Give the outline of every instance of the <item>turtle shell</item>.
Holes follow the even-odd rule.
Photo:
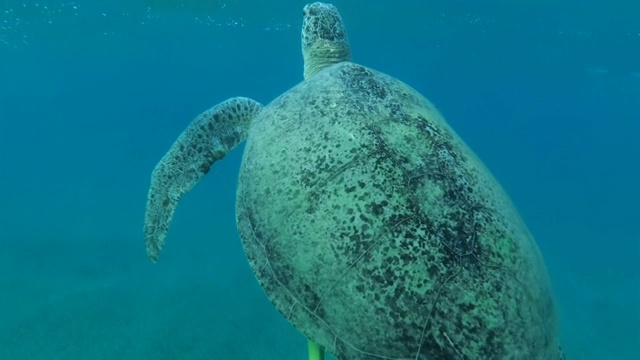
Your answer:
[[[537,245],[500,185],[428,100],[399,80],[357,64],[346,62],[328,67],[277,98],[259,114],[250,130],[241,166],[237,196],[237,224],[247,258],[261,286],[275,307],[299,330],[339,359],[558,359],[556,316],[549,280]]]

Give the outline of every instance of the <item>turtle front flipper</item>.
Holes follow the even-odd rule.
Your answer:
[[[245,140],[253,120],[262,109],[262,105],[255,101],[247,98],[236,97],[227,100],[215,106],[196,117],[182,133],[155,167],[152,173],[145,214],[144,233],[147,252],[151,260],[155,262],[164,244],[172,217],[182,195],[189,191],[209,170],[216,161],[221,159],[232,149]]]

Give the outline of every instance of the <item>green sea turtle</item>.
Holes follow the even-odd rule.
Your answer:
[[[274,306],[309,339],[310,358],[321,359],[325,350],[340,359],[492,359],[555,360],[561,358],[553,296],[543,260],[535,242],[503,189],[428,100],[399,80],[351,61],[350,49],[343,22],[335,6],[315,2],[304,7],[302,42],[304,80],[265,106],[248,98],[231,98],[200,114],[182,133],[152,172],[144,229],[148,254],[154,262],[165,241],[170,222],[181,196],[192,188],[210,169],[213,164],[246,139],[238,184],[236,209],[237,225],[248,261],[262,287]]]

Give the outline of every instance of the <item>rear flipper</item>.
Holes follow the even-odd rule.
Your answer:
[[[157,261],[158,254],[163,247],[172,217],[182,195],[189,191],[209,170],[216,161],[221,159],[232,149],[245,140],[253,120],[262,109],[262,105],[255,101],[247,98],[238,97],[227,100],[202,113],[191,122],[156,166],[152,172],[145,217],[144,230],[145,242],[148,255],[153,262]]]
[[[323,349],[319,347],[320,346],[310,339],[308,339],[308,350],[309,360],[325,360],[325,354]]]

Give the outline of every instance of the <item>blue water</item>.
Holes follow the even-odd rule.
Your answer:
[[[248,266],[235,228],[234,208],[236,179],[242,148],[231,153],[180,203],[166,248],[158,264],[150,264],[144,250],[142,226],[151,169],[194,115],[229,97],[241,95],[266,103],[303,79],[299,37],[303,1],[170,1],[148,0],[97,2],[0,0],[0,359],[305,359],[306,340],[281,317],[264,296]],[[560,311],[563,345],[570,360],[640,359],[640,140],[640,1],[599,1],[413,0],[381,1],[335,0],[346,22],[355,60],[404,80],[433,101],[460,135],[477,152],[508,191],[540,245],[550,271]]]

